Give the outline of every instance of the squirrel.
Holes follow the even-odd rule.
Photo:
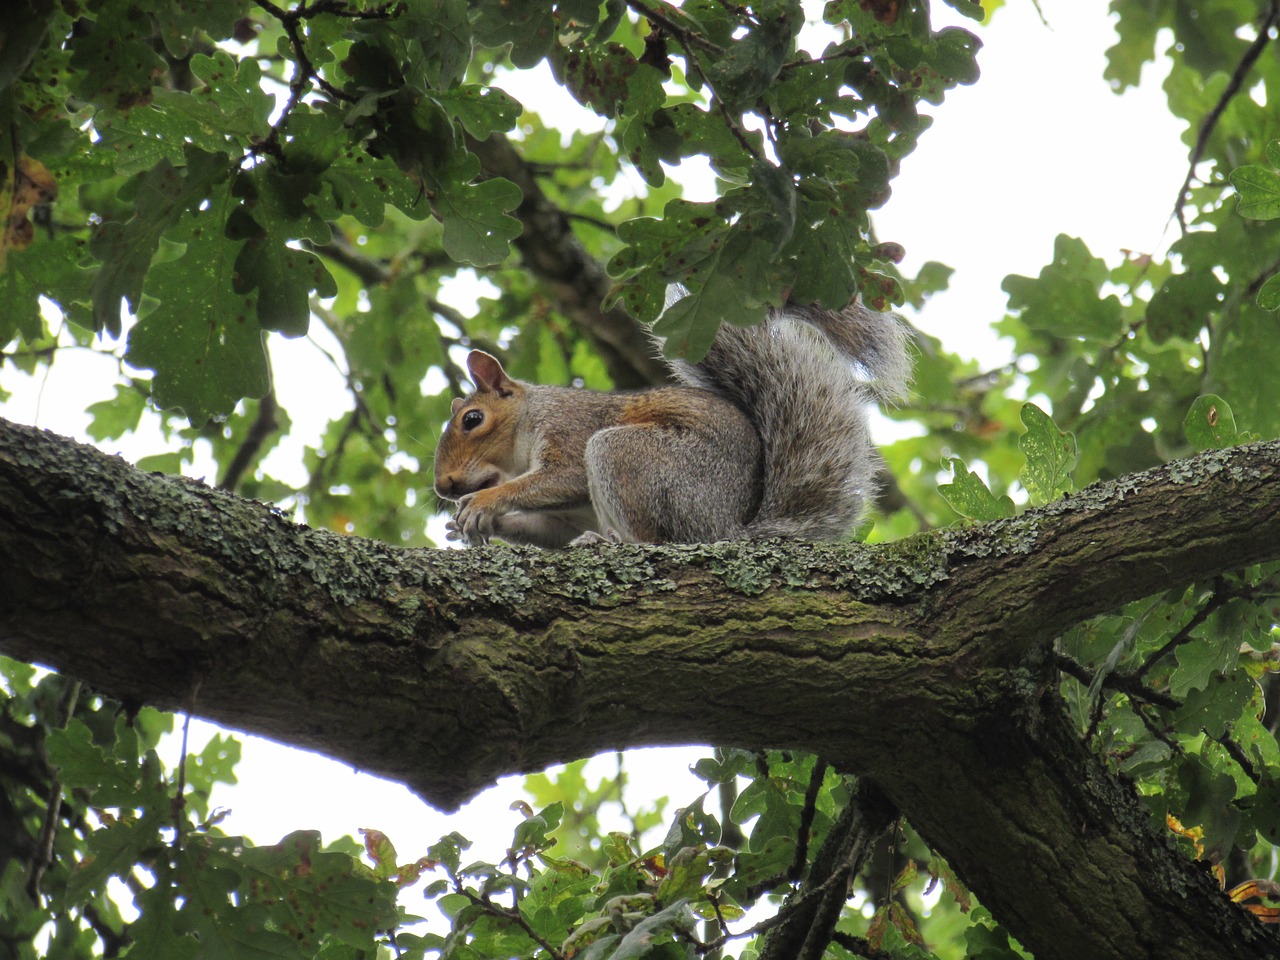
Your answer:
[[[893,314],[876,312],[855,301],[841,311],[796,306],[770,310],[766,322],[754,327],[721,326],[706,356],[698,362],[666,361],[679,385],[616,393],[524,383],[508,376],[496,358],[473,349],[466,360],[475,391],[456,400],[435,454],[435,491],[459,505],[447,528],[447,538],[475,546],[497,537],[508,542],[552,548],[609,540],[646,543],[705,542],[743,538],[839,539],[849,534],[872,497],[879,457],[870,438],[864,407],[873,397],[890,400],[904,395],[910,372],[904,324]]]

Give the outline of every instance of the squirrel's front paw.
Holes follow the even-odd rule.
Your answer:
[[[478,494],[468,494],[460,499],[458,512],[446,525],[447,539],[462,542],[468,546],[478,546],[487,543],[493,533],[494,512],[482,503],[477,501]]]

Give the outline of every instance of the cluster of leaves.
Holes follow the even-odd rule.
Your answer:
[[[0,848],[8,852],[0,869],[0,940],[6,957],[70,959],[120,955],[179,958],[269,956],[354,958],[373,954],[378,936],[398,924],[394,885],[359,861],[360,846],[347,837],[324,849],[316,832],[297,831],[271,846],[256,846],[244,837],[225,836],[217,827],[225,811],[209,808],[210,793],[216,783],[233,783],[241,746],[232,738],[216,734],[199,752],[180,757],[174,771],[167,771],[156,749],[173,730],[174,718],[146,707],[131,716],[114,703],[83,692],[76,682],[6,659],[0,659],[0,781],[4,802]],[[133,918],[120,907],[132,899]]]
[[[587,330],[534,285],[510,252],[525,226],[512,215],[528,199],[504,171],[483,169],[475,144],[517,138],[521,168],[571,220],[572,243],[617,273],[613,298],[644,320],[654,319],[670,281],[684,282],[690,297],[663,321],[673,349],[698,352],[723,318],[752,323],[787,296],[841,306],[860,288],[877,303],[899,296],[894,280],[875,271],[900,249],[873,244],[866,212],[889,196],[889,181],[928,123],[916,106],[976,77],[976,38],[960,28],[931,29],[928,3],[828,3],[824,18],[843,39],[812,55],[797,45],[806,18],[798,0],[752,4],[550,3],[313,0],[280,7],[268,0],[139,4],[132,0],[34,1],[11,9],[0,87],[0,153],[19,160],[2,168],[7,228],[0,258],[2,358],[32,371],[72,344],[103,349],[125,334],[117,395],[94,406],[93,437],[104,442],[136,429],[148,402],[191,423],[166,417],[163,428],[176,450],[147,466],[174,470],[192,462],[195,441],[209,441],[225,482],[253,495],[304,503],[310,520],[402,542],[421,542],[423,508],[433,501],[419,466],[460,378],[445,352],[456,336],[507,341],[519,317],[521,366],[607,385]],[[309,482],[293,490],[254,471],[290,419],[274,398],[266,335],[304,336],[319,315],[339,342],[352,412],[335,420],[309,455]],[[606,128],[591,135],[548,129],[507,91],[519,87],[512,71],[544,62]],[[683,203],[662,167],[700,154],[723,179],[719,202]],[[499,299],[483,321],[469,322],[439,296],[451,280],[480,273]],[[620,178],[625,157],[649,187],[627,207],[601,196]],[[354,504],[348,491],[380,479],[377,501]],[[431,369],[445,370],[424,403],[419,386]],[[970,0],[948,0],[969,17],[982,16]]]
[[[567,958],[690,958],[740,945],[742,957],[758,955],[766,936],[799,910],[817,851],[831,836],[838,813],[849,800],[849,783],[819,759],[800,755],[721,750],[692,768],[709,789],[676,813],[660,843],[647,849],[638,846],[643,823],[633,820],[630,832],[605,832],[597,819],[600,797],[615,795],[611,781],[591,791],[582,775],[582,763],[570,765],[554,781],[544,776],[530,786],[541,796],[561,796],[538,811],[522,803],[513,805],[522,814],[501,862],[465,861],[471,842],[455,832],[443,838],[411,865],[396,865],[394,849],[381,836],[372,851],[382,873],[412,882],[435,873],[423,892],[451,922],[448,935],[399,933],[395,942],[405,958],[437,951],[442,958],[489,956]],[[977,908],[944,863],[934,858],[925,869],[912,858],[929,853],[909,832],[881,845],[861,873],[836,878],[852,889],[872,920],[847,921],[832,934],[845,949],[927,960],[926,940],[953,937],[991,960],[1013,960],[1019,955],[983,909]],[[941,886],[946,891],[925,910],[922,895]],[[588,810],[589,842],[581,844],[582,810]],[[586,801],[566,810],[564,799]]]

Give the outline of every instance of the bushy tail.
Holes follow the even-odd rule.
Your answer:
[[[762,501],[757,514],[744,531],[746,536],[836,539],[849,535],[873,495],[879,458],[870,436],[864,407],[874,399],[892,400],[904,396],[911,374],[904,326],[894,314],[870,311],[858,303],[838,312],[806,307],[776,311],[760,326],[745,328],[723,325],[706,357],[698,363],[672,362],[673,373],[685,383],[714,391],[749,413],[760,433],[764,453]]]

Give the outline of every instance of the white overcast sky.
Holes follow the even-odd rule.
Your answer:
[[[1172,237],[1166,226],[1187,163],[1179,124],[1167,113],[1158,77],[1144,76],[1145,87],[1117,99],[1103,82],[1104,51],[1115,39],[1104,4],[1072,0],[1040,0],[1048,25],[1042,24],[1030,0],[1010,0],[979,33],[985,45],[978,58],[984,76],[977,85],[953,91],[941,107],[924,106],[936,119],[894,185],[894,197],[875,217],[880,238],[904,244],[908,273],[929,259],[956,267],[951,290],[933,301],[915,322],[961,353],[999,364],[1009,353],[987,329],[1005,310],[1001,281],[1007,273],[1037,274],[1049,259],[1057,232],[1083,237],[1094,253],[1115,264],[1124,249],[1158,253]],[[517,780],[494,789],[452,818],[428,809],[403,789],[324,759],[248,738],[238,786],[215,795],[214,802],[232,809],[222,828],[270,844],[295,827],[321,828],[326,841],[361,827],[375,827],[389,834],[404,859],[423,855],[428,844],[453,829],[486,843],[473,851],[478,859],[498,859],[517,817],[506,807],[521,796]],[[9,369],[0,371],[0,383],[15,395],[0,407],[0,416],[83,438],[86,404],[113,395],[114,364],[82,354],[58,361],[51,374],[34,380]],[[328,418],[346,406],[342,383],[308,342],[274,339],[272,350],[277,390],[303,441],[314,440]],[[645,751],[631,763],[635,806],[643,795],[671,794],[674,806],[691,800],[699,790],[685,765],[700,752]],[[154,434],[107,446],[131,458],[159,451]],[[273,460],[273,473],[298,481],[296,443]],[[516,91],[531,109],[540,109],[523,80]],[[196,724],[191,745],[198,751],[210,728]],[[937,19],[952,13],[936,0]],[[602,776],[612,772],[612,759],[599,765]],[[416,912],[415,894],[405,902]]]

